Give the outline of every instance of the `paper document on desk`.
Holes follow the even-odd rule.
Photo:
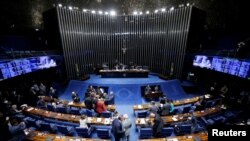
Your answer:
[[[176,138],[170,138],[172,139],[167,139],[167,141],[178,141],[178,139]]]
[[[71,105],[73,104],[73,101],[72,101],[67,104]]]
[[[142,105],[138,105],[138,108],[141,109],[142,109]]]
[[[171,118],[175,121],[177,121],[179,120],[175,117],[173,117]]]
[[[205,97],[206,99],[210,98],[210,94],[206,94]]]
[[[35,108],[31,108],[27,109],[27,111],[30,111],[34,109]]]
[[[146,124],[145,119],[141,119],[140,122],[141,124],[145,124],[145,122]]]
[[[89,122],[93,119],[90,117],[87,118],[88,122]]]
[[[101,122],[103,120],[101,118],[97,118],[97,122]]]

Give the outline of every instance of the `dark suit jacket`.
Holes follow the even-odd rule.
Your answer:
[[[121,121],[117,118],[115,118],[112,123],[112,134],[113,132],[114,136],[118,136],[122,137],[124,133],[122,126],[122,125]]]
[[[164,126],[164,123],[161,117],[157,114],[156,115],[154,121],[153,127],[152,128],[153,132],[153,136],[156,137],[160,137],[161,135],[161,131]]]
[[[87,109],[93,109],[93,103],[91,98],[89,97],[87,97],[84,102]]]
[[[161,115],[162,115],[164,116],[169,115],[170,110],[171,106],[169,103],[165,103],[167,104],[164,104],[162,108]]]

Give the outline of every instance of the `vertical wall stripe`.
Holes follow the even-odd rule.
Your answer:
[[[93,67],[98,64],[107,63],[112,70],[116,61],[129,65],[130,61],[136,63],[137,65],[148,66],[152,72],[168,75],[170,75],[171,63],[174,63],[174,73],[176,77],[181,77],[184,59],[187,43],[187,39],[191,17],[192,7],[186,7],[171,11],[167,11],[163,13],[154,13],[146,15],[124,15],[118,16],[102,15],[70,10],[62,8],[57,8],[57,13],[59,28],[67,74],[70,79],[76,78],[76,71],[75,64],[77,64],[81,75],[91,73],[93,72]],[[122,50],[123,46],[124,47],[128,48],[124,54]]]

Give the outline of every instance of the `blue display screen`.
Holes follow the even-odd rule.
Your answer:
[[[0,62],[0,80],[11,78],[17,76],[35,71],[48,68],[55,67],[57,66],[55,59],[54,59],[50,56],[39,56],[41,57],[36,57],[20,59],[12,60],[10,61]]]
[[[239,77],[244,78],[250,79],[250,61],[242,60],[244,61],[237,59],[233,58],[229,58],[214,56],[197,55],[196,55],[193,61],[193,66],[202,67],[200,68],[205,68],[229,74],[234,75]]]

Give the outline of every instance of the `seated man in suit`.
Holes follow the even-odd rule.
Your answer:
[[[159,87],[157,85],[154,87],[154,90],[157,94],[159,91]]]
[[[72,93],[72,98],[73,102],[77,102],[76,103],[80,102],[80,99],[78,94],[74,91]]]
[[[145,95],[149,94],[150,92],[151,94],[151,88],[148,84],[145,88]]]

